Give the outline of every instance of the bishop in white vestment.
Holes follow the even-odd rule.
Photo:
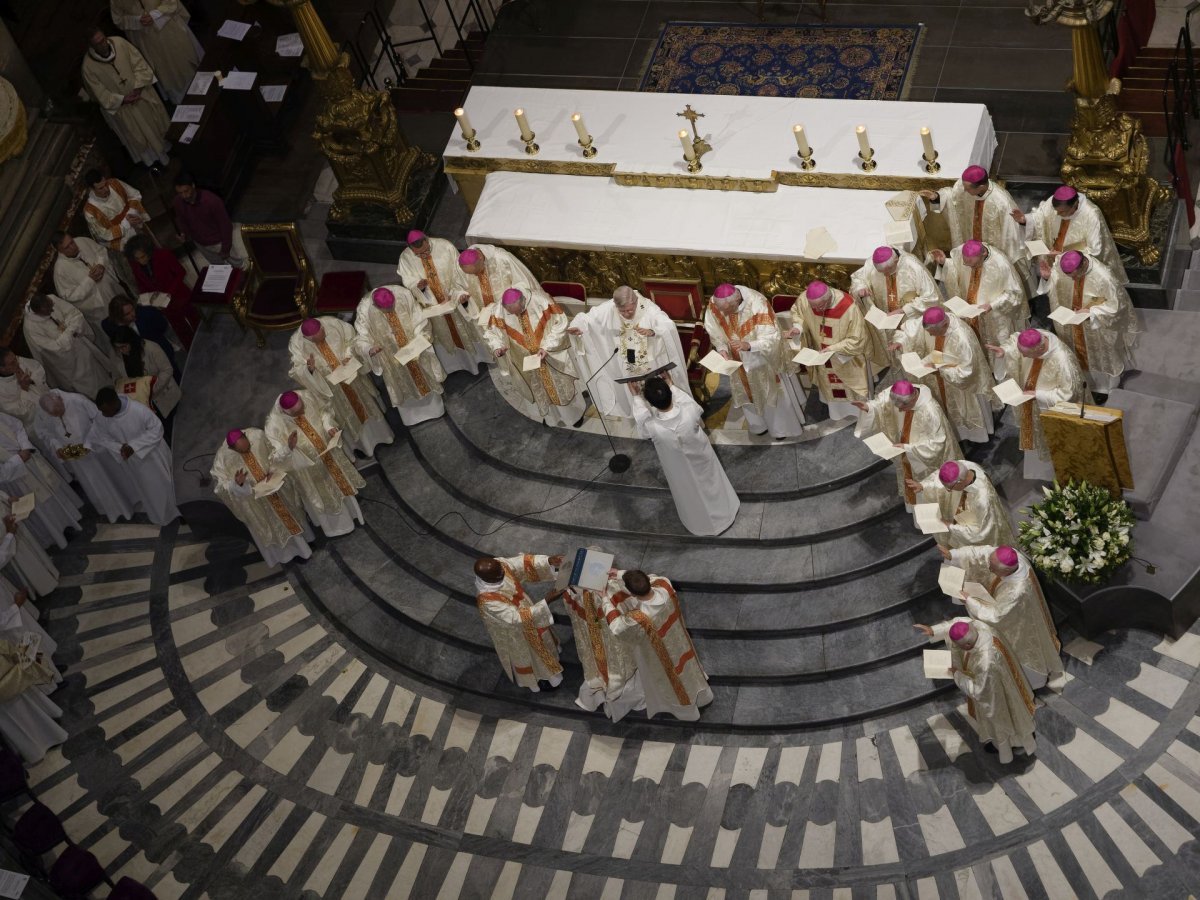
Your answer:
[[[635,663],[626,646],[613,636],[606,617],[609,610],[606,591],[595,591],[573,586],[565,590],[562,596],[571,623],[576,652],[584,672],[584,680],[578,691],[576,705],[587,711],[594,711],[603,705],[606,716],[613,721],[620,721],[629,711],[645,709],[645,701]]]
[[[180,515],[176,503],[170,449],[164,440],[162,422],[154,412],[142,404],[117,395],[113,388],[105,388],[98,394],[96,403],[101,415],[94,420],[86,445],[91,450],[107,453],[121,464],[126,477],[124,487],[128,499],[156,525],[167,525]]]
[[[182,103],[198,67],[203,51],[188,25],[190,13],[180,0],[110,0],[110,11],[113,21],[128,37],[149,63],[172,104]]]
[[[920,315],[927,309],[941,303],[941,295],[933,278],[918,258],[911,253],[888,246],[881,246],[874,250],[871,259],[851,275],[851,293],[859,304],[861,312],[865,315],[873,304],[886,314],[903,311],[906,320]]]
[[[979,315],[965,320],[983,343],[1001,344],[1011,334],[1024,328],[1029,318],[1028,297],[1023,279],[1012,262],[1001,252],[992,246],[976,241],[969,241],[946,254],[939,250],[933,253],[934,260],[940,265],[943,284],[948,297],[959,297],[969,304],[983,310]]]
[[[356,334],[353,326],[333,316],[306,319],[289,340],[288,348],[292,364],[290,374],[295,381],[330,404],[335,418],[347,441],[348,446],[365,456],[371,456],[377,444],[391,444],[395,437],[384,417],[384,410],[378,392],[357,355]],[[329,378],[337,371],[338,384]],[[356,373],[343,380],[343,376],[352,370]]]
[[[89,37],[89,47],[82,64],[82,80],[87,90],[104,111],[106,120],[133,160],[144,165],[169,164],[168,145],[165,136],[170,127],[170,120],[153,86],[157,80],[154,72],[140,52],[124,38],[107,36],[97,27]]]
[[[948,525],[948,531],[933,535],[939,546],[952,550],[956,548],[981,544],[1008,545],[1015,543],[1015,536],[1009,511],[984,470],[977,464],[961,459],[944,462],[937,472],[910,486],[915,493],[918,504],[938,503],[942,520]]]
[[[523,584],[553,580],[564,559],[560,556],[551,557],[527,553],[507,558],[480,557],[474,565],[475,585],[478,612],[495,648],[502,669],[510,681],[535,693],[540,691],[539,681],[545,681],[556,688],[562,681],[558,642],[552,630],[553,616],[545,599],[534,602]]]
[[[125,290],[110,265],[108,250],[89,238],[73,237],[62,232],[55,232],[51,241],[57,252],[53,267],[53,277],[57,296],[77,307],[92,328],[94,341],[102,348],[105,335],[101,324],[108,314],[109,303],[114,297],[125,296]]]
[[[232,429],[215,455],[212,471],[215,493],[230,510],[248,529],[257,548],[268,566],[276,566],[295,558],[308,559],[311,555],[310,542],[315,538],[305,514],[296,484],[286,476],[281,488],[268,495],[260,497],[254,495],[254,486],[270,477],[271,448],[261,428]]]
[[[997,249],[1024,273],[1028,270],[1028,255],[1023,242],[1022,230],[1011,215],[1018,207],[1006,189],[991,181],[987,170],[983,166],[971,165],[964,170],[960,179],[950,186],[941,188],[936,192],[925,190],[920,191],[921,196],[929,202],[932,212],[942,212],[950,229],[952,246],[958,247],[969,241],[985,243]]]
[[[37,452],[21,422],[5,414],[0,414],[0,489],[14,498],[33,493],[35,498],[35,506],[27,522],[31,533],[44,548],[53,545],[63,548],[67,546],[66,532],[73,529],[80,530],[82,501],[63,479]]]
[[[1128,293],[1102,262],[1077,251],[1069,251],[1061,255],[1053,268],[1047,293],[1052,311],[1061,308],[1074,312],[1087,312],[1089,317],[1078,325],[1070,325],[1054,322],[1055,332],[1063,342],[1072,347],[1092,390],[1107,394],[1117,387],[1126,365],[1131,363],[1138,323]]]
[[[1052,256],[1038,258],[1038,273],[1042,279],[1049,279],[1054,257],[1068,250],[1078,250],[1098,259],[1106,265],[1120,285],[1129,282],[1111,233],[1102,213],[1089,199],[1072,187],[1063,185],[1026,215],[1014,211],[1015,220],[1024,226],[1024,236],[1026,241],[1041,240],[1052,252]]]
[[[397,409],[404,424],[410,426],[439,417],[444,414],[443,389],[445,373],[430,342],[432,333],[429,321],[421,316],[416,301],[407,289],[398,284],[377,288],[360,301],[355,317],[356,347],[360,358],[366,360],[375,374],[382,376],[391,402]],[[411,342],[424,342],[428,345],[413,358],[401,364],[395,356]]]
[[[708,536],[720,534],[734,523],[740,502],[703,428],[703,412],[698,403],[688,394],[659,377],[651,377],[639,388],[634,382],[629,385],[634,402],[633,412],[639,435],[652,440],[671,492],[679,518],[688,531],[696,535]]]
[[[91,328],[78,310],[64,301],[52,295],[37,294],[29,301],[23,321],[23,332],[31,353],[44,367],[49,381],[56,387],[94,397],[101,388],[111,384],[119,375],[111,356],[94,343]]]

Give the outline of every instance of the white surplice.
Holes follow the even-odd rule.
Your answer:
[[[47,462],[38,453],[20,420],[0,413],[0,488],[10,496],[16,497],[33,492],[36,506],[26,523],[32,536],[44,547],[54,546],[67,547],[65,534],[69,529],[80,529],[82,500]],[[31,454],[28,460],[21,460],[22,451]]]
[[[1082,192],[1078,196],[1078,208],[1070,219],[1064,219],[1054,210],[1052,198],[1045,199],[1026,215],[1024,234],[1026,240],[1041,239],[1051,251],[1056,249],[1056,245],[1063,223],[1068,224],[1061,245],[1057,248],[1058,252],[1077,250],[1099,258],[1121,285],[1129,281],[1103,213]]]
[[[679,518],[688,531],[696,535],[717,535],[729,528],[736,518],[740,502],[703,429],[702,407],[688,394],[672,385],[672,407],[664,412],[654,408],[639,395],[635,399],[633,411],[640,436],[652,439],[669,486]]]
[[[1079,325],[1069,325],[1053,322],[1054,330],[1064,344],[1073,349],[1092,390],[1107,393],[1119,386],[1121,374],[1132,361],[1132,353],[1139,328],[1137,318],[1127,291],[1106,266],[1096,258],[1088,257],[1088,270],[1080,282],[1070,275],[1064,274],[1058,261],[1053,267],[1047,291],[1051,313],[1060,308],[1077,311],[1087,311],[1091,316]]]
[[[69,257],[58,251],[53,266],[53,278],[57,295],[77,308],[92,327],[94,341],[103,349],[107,341],[101,323],[108,316],[108,305],[111,299],[126,294],[112,266],[107,249],[88,237],[74,237],[79,253],[74,257]],[[95,265],[103,266],[105,270],[99,281],[93,280],[89,273]]]
[[[932,334],[917,320],[910,320],[895,332],[894,341],[901,344],[903,352],[912,352],[924,360],[939,351],[954,362],[919,379],[906,373],[906,377],[929,387],[956,428],[958,439],[980,443],[986,442],[993,431],[991,404],[994,381],[990,359],[973,330],[953,313],[946,309],[946,332],[940,338]]]
[[[166,525],[179,516],[175,498],[170,450],[164,440],[161,420],[148,408],[121,396],[121,410],[112,417],[100,415],[95,419],[85,445],[92,450],[109,454],[122,468],[125,478],[121,486],[123,496],[156,525]],[[127,459],[121,459],[122,445],[127,445],[135,452]]]
[[[101,387],[110,386],[116,378],[123,377],[112,356],[95,343],[91,327],[78,309],[54,295],[49,295],[53,305],[50,316],[38,316],[26,305],[23,321],[24,336],[34,358],[44,366],[49,380],[54,386],[94,398]]]
[[[28,585],[21,581],[0,577],[0,638],[19,642],[23,632],[33,632],[39,636],[44,661],[54,674],[54,683],[46,686],[48,692],[53,689],[53,685],[62,682],[62,677],[51,658],[57,650],[57,644],[39,623],[40,612],[29,598],[21,606],[15,602],[18,585],[28,589]],[[0,567],[8,566],[15,562],[19,553],[18,535],[5,533],[0,540]]]
[[[444,415],[443,386],[446,374],[432,346],[425,349],[413,360],[405,364],[395,361],[395,355],[401,347],[420,337],[432,344],[432,325],[420,315],[418,305],[411,293],[401,285],[387,285],[394,299],[393,310],[384,310],[375,305],[372,291],[364,296],[357,307],[355,319],[355,345],[359,356],[374,374],[382,376],[391,402],[397,409],[403,423],[410,426]]]
[[[933,211],[943,213],[949,227],[952,245],[958,247],[970,240],[977,240],[998,248],[1015,264],[1022,263],[1024,270],[1028,268],[1028,256],[1023,244],[1021,226],[1011,217],[1011,212],[1018,208],[1006,189],[990,180],[984,194],[978,197],[968,194],[961,177],[953,185],[939,189],[937,199],[930,204]]]

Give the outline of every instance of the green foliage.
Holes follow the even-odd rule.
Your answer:
[[[1133,551],[1131,536],[1134,520],[1132,510],[1124,500],[1114,497],[1104,488],[1085,482],[1072,482],[1064,486],[1055,483],[1053,488],[1043,488],[1046,500],[1025,510],[1031,519],[1020,524],[1019,542],[1037,569],[1060,580],[1100,584],[1130,558]]]

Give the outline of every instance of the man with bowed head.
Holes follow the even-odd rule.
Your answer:
[[[907,485],[914,493],[919,503],[937,503],[942,520],[949,526],[949,531],[933,535],[941,548],[952,549],[980,544],[1009,545],[1016,542],[1008,509],[998,495],[986,473],[977,464],[960,459],[945,462],[937,471],[920,482],[912,482]]]
[[[851,275],[851,291],[865,316],[872,304],[888,314],[903,310],[906,320],[918,316],[931,306],[940,305],[941,297],[936,284],[926,268],[913,254],[887,246],[879,246],[873,252],[871,260]]]
[[[379,287],[364,297],[358,305],[355,318],[356,346],[360,357],[366,360],[374,373],[382,376],[391,402],[398,410],[404,424],[410,426],[439,417],[444,413],[443,388],[445,373],[432,346],[425,347],[415,358],[403,363],[396,360],[396,354],[414,340],[431,341],[431,327],[429,321],[420,315],[418,306],[408,289],[398,285]]]
[[[540,691],[539,681],[547,681],[552,689],[558,687],[563,679],[558,643],[551,629],[553,618],[546,599],[534,602],[527,593],[523,582],[541,582],[553,580],[564,557],[522,554],[508,558],[480,557],[474,564],[475,586],[480,617],[491,638],[502,667],[510,681],[535,693]]]
[[[713,346],[720,355],[742,364],[730,377],[733,407],[741,410],[752,433],[759,435],[769,432],[776,440],[803,434],[803,405],[794,376],[788,372],[781,333],[770,305],[762,294],[745,286],[725,283],[717,286],[705,314],[704,325]]]
[[[947,254],[940,250],[931,251],[934,259],[941,268],[943,285],[948,296],[961,298],[970,305],[982,308],[982,313],[966,321],[983,343],[1002,343],[1011,334],[1022,329],[1030,317],[1025,285],[1012,261],[1000,251],[990,245],[971,239]]]
[[[143,511],[154,525],[166,525],[180,515],[176,504],[170,450],[164,439],[162,422],[155,413],[143,404],[118,396],[112,387],[104,387],[97,394],[96,405],[101,415],[95,419],[85,445],[88,449],[106,453],[120,464],[119,469],[123,476],[121,487],[124,497],[137,510]]]
[[[1011,214],[1017,207],[1010,194],[1001,186],[991,181],[987,171],[983,166],[971,165],[966,168],[957,182],[936,192],[929,190],[919,191],[921,197],[929,202],[931,211],[943,213],[950,229],[952,245],[956,247],[969,241],[986,243],[998,249],[1013,263],[1028,269],[1021,231]]]
[[[1054,257],[1068,250],[1080,250],[1104,263],[1119,284],[1127,284],[1128,280],[1115,243],[1102,213],[1089,199],[1070,186],[1064,185],[1056,189],[1051,197],[1043,201],[1026,216],[1014,208],[1012,217],[1024,227],[1025,240],[1040,239],[1052,251],[1052,255],[1038,258],[1038,273],[1043,280],[1050,278]]]
[[[1048,293],[1052,310],[1063,308],[1076,312],[1086,311],[1089,317],[1078,325],[1053,324],[1058,337],[1072,347],[1091,388],[1102,393],[1108,393],[1118,386],[1126,364],[1132,361],[1132,350],[1138,328],[1134,311],[1127,292],[1103,263],[1079,251],[1068,251],[1062,255],[1051,273]]]

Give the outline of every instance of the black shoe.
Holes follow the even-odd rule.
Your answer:
[[[985,752],[995,755],[998,755],[998,750],[992,742],[985,742],[983,746]]]
[[[558,690],[562,686],[563,682],[560,681],[559,684],[555,685],[548,682],[539,682],[539,688],[541,692],[553,692]]]
[[[767,434],[768,430],[764,429],[763,431],[754,433],[753,432],[754,436],[762,436]]]
[[[586,413],[583,415],[573,424],[572,428],[579,428],[584,422],[586,417]]]

